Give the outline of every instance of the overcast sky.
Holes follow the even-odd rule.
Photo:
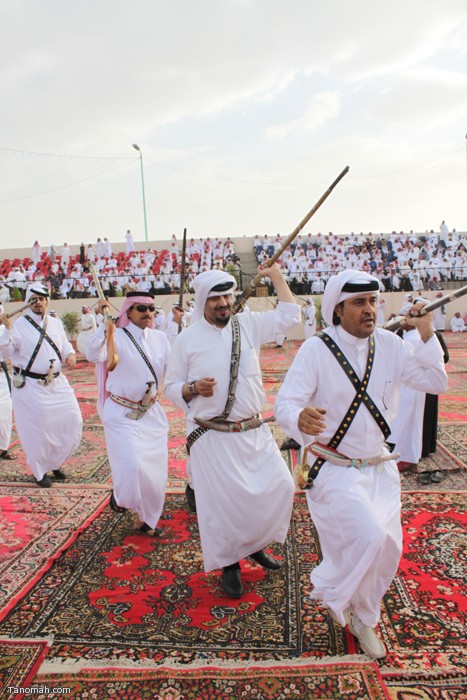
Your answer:
[[[138,242],[145,239],[139,154],[131,144],[141,147],[146,197],[148,240],[161,240],[181,235],[185,226],[192,237],[290,233],[346,165],[351,169],[303,231],[378,232],[438,229],[442,219],[458,230],[467,230],[467,0],[230,0],[0,0],[0,178],[0,247],[31,246],[36,238],[43,246],[94,242],[98,236],[121,242],[128,227]]]

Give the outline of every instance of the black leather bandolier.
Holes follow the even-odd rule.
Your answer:
[[[316,335],[324,342],[336,359],[355,388],[356,394],[343,419],[329,443],[329,447],[336,449],[344,437],[357,413],[358,408],[363,404],[367,409],[377,424],[386,440],[389,436],[391,431],[388,424],[367,392],[367,388],[373,365],[375,349],[375,341],[373,333],[369,339],[369,352],[364,376],[361,381],[342,351],[327,333],[320,332]],[[309,469],[307,482],[305,489],[311,488],[314,480],[318,474],[321,467],[326,460],[319,456]]]
[[[49,344],[57,355],[57,356],[61,364],[62,361],[62,357],[59,349],[53,340],[46,334],[47,324],[47,316],[44,320],[44,326],[42,327],[38,324],[29,316],[25,314],[24,318],[28,322],[39,332],[39,339],[28,363],[25,369],[13,367],[14,373],[15,374],[20,377],[28,377],[34,379],[42,380],[46,378],[47,374],[39,374],[31,371],[31,368],[40,349],[44,340]],[[53,373],[54,378],[58,376],[60,372]],[[24,386],[24,378],[23,380],[23,384],[17,387]]]
[[[157,391],[159,384],[157,375],[155,370],[148,358],[131,333],[125,328],[122,329],[129,338],[139,353],[153,376],[155,380],[156,386]]]
[[[232,409],[235,399],[235,395],[238,378],[238,376],[241,348],[241,340],[240,325],[236,316],[232,315],[230,319],[232,330],[232,346],[230,368],[230,381],[228,391],[227,401],[222,414],[210,420],[219,421],[225,421]],[[196,428],[187,436],[186,449],[189,455],[191,447],[197,439],[210,429],[202,426]]]

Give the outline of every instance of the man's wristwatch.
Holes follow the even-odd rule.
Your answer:
[[[194,396],[198,394],[195,387],[196,379],[195,381],[189,382],[188,385],[189,393]]]

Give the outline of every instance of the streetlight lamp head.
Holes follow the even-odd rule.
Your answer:
[[[136,150],[139,151],[141,150],[139,146],[137,145],[139,144],[134,143],[133,145],[132,143],[132,147]]]

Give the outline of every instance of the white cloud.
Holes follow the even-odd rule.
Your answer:
[[[447,127],[452,120],[467,118],[467,75],[459,73],[430,69],[421,69],[406,72],[401,75],[393,76],[385,82],[384,89],[380,90],[375,89],[373,97],[366,106],[365,111],[372,118],[384,126],[401,127],[406,129],[427,130],[444,123]]]
[[[340,110],[340,100],[337,93],[332,92],[330,93],[319,93],[313,96],[309,101],[305,113],[300,117],[287,123],[272,126],[267,129],[266,134],[268,138],[283,138],[292,133],[303,133],[315,131],[323,125],[329,120],[337,116]]]

